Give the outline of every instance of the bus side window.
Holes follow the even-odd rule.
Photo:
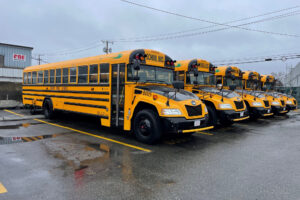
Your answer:
[[[98,65],[96,64],[92,65],[90,65],[89,68],[89,83],[98,83]]]
[[[63,68],[63,83],[68,83],[68,68]]]
[[[108,83],[109,81],[109,64],[105,63],[107,64],[100,64],[100,83]]]
[[[26,84],[27,82],[27,73],[23,73],[23,84]]]
[[[61,77],[62,79],[61,74],[61,69],[56,69],[56,83],[61,83]]]
[[[32,84],[36,84],[37,78],[37,72],[32,72]]]
[[[76,83],[76,70],[77,68],[76,67],[72,67],[71,69],[70,67],[70,78],[69,79],[70,83]]]
[[[50,71],[46,70],[44,72],[44,84],[47,84],[48,82],[48,72]]]
[[[178,74],[178,81],[184,81],[184,73],[186,72],[182,71],[179,71]]]
[[[88,73],[88,66],[79,66],[78,69],[78,83],[87,83]]]
[[[28,84],[31,84],[32,82],[32,72],[28,72]]]
[[[54,70],[50,70],[50,83],[54,83],[55,70],[54,72]]]
[[[38,83],[43,83],[43,71],[38,71]]]

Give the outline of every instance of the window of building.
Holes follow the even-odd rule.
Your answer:
[[[96,64],[92,65],[90,65],[89,68],[89,82],[92,83],[98,83],[98,65]]]
[[[55,74],[55,70],[50,70],[50,83],[54,83]]]
[[[87,83],[88,73],[88,66],[79,66],[78,69],[78,83]]]
[[[63,68],[63,83],[68,83],[68,68]]]
[[[32,72],[32,84],[36,84],[37,78],[37,72]]]
[[[100,64],[100,83],[108,83],[109,81],[109,64]]]
[[[71,69],[70,67],[70,79],[69,77],[70,83],[76,83],[76,74],[77,76],[76,70],[77,68],[76,67],[72,67]]]
[[[0,55],[0,67],[3,67],[4,65],[4,55]]]
[[[38,83],[43,83],[43,71],[39,71],[38,74]]]
[[[44,72],[44,84],[47,84],[48,82],[48,75],[49,73],[48,72],[50,71],[46,70]]]
[[[61,83],[61,77],[62,79],[61,73],[61,69],[56,69],[56,83]]]

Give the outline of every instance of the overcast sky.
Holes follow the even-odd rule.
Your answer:
[[[72,0],[67,1],[61,0],[0,0],[0,42],[30,46],[34,47],[33,54],[48,53],[42,58],[50,62],[103,54],[101,40],[116,40],[127,38],[149,36],[183,31],[207,26],[211,24],[167,14],[128,4],[118,0],[111,0],[107,1],[101,0]],[[263,56],[291,53],[300,53],[299,43],[300,38],[266,34],[232,28],[226,30],[197,35],[191,37],[143,42],[115,42],[112,46],[113,52],[141,48],[148,48],[158,50],[167,54],[175,60],[198,58],[210,61],[236,59],[248,57]],[[222,23],[229,21],[257,15],[299,5],[299,1],[293,0],[263,0],[259,1],[247,0],[228,0],[224,1],[216,0],[187,1],[177,0],[162,1],[158,0],[131,0],[134,2],[194,17]],[[250,25],[246,27],[267,31],[300,35],[300,14],[280,19]],[[285,71],[285,65],[294,66],[299,60],[288,60],[284,63],[280,61],[237,65],[243,70],[255,70],[262,73]],[[263,18],[300,10],[296,8],[284,12],[262,17]],[[223,27],[220,26],[197,31],[201,32]],[[261,18],[236,23],[235,25],[261,19]],[[79,52],[63,55],[73,50]],[[59,54],[51,57],[49,53],[54,53]],[[92,48],[84,51],[78,51],[86,48]]]

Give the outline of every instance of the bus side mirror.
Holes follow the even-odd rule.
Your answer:
[[[223,86],[222,84],[217,84],[217,88],[218,90],[222,90]]]
[[[236,85],[230,85],[229,88],[229,90],[233,90],[232,91],[236,89]]]
[[[184,82],[182,81],[174,81],[172,84],[175,89],[184,89]]]
[[[194,77],[198,77],[198,69],[196,67],[194,70]]]
[[[140,79],[140,77],[136,76],[134,76],[133,79],[135,81],[139,81]]]
[[[199,84],[198,81],[193,81],[194,86],[195,85]]]

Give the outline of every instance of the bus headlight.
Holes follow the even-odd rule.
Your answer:
[[[178,109],[162,109],[161,112],[162,110],[162,115],[182,115],[181,111]]]
[[[218,106],[222,109],[232,109],[232,108],[231,104],[221,104]]]
[[[293,104],[292,101],[289,100],[285,103],[289,104]]]
[[[275,101],[274,102],[273,100],[272,105],[280,105],[280,103]]]
[[[252,105],[255,106],[262,106],[262,103],[260,102],[253,102]]]

